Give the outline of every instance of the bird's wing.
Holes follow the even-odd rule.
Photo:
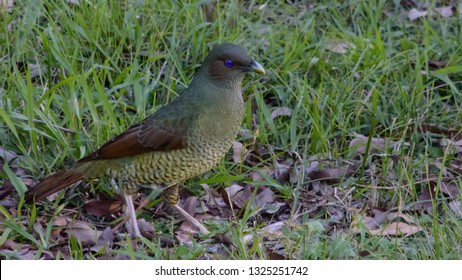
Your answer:
[[[191,123],[195,116],[191,114],[187,116],[178,113],[173,117],[169,114],[159,111],[158,113],[131,127],[124,132],[105,143],[98,150],[78,161],[80,162],[104,159],[112,159],[132,156],[144,153],[156,151],[165,151],[183,148],[188,131],[191,127]]]

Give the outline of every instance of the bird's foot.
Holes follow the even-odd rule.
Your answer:
[[[177,204],[174,205],[172,205],[180,214],[180,215],[192,224],[197,228],[198,228],[201,234],[207,235],[211,233],[196,219],[187,212],[181,207]]]

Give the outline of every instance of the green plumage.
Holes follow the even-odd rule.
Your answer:
[[[241,86],[244,74],[250,71],[264,73],[263,67],[249,57],[246,51],[239,47],[229,44],[223,44],[214,48],[209,54],[188,87],[181,96],[149,117],[107,142],[98,150],[77,162],[73,167],[50,176],[46,178],[27,193],[27,200],[39,200],[81,179],[91,179],[106,176],[123,181],[123,193],[130,195],[136,193],[141,186],[162,187],[175,185],[189,178],[202,174],[217,164],[230,147],[241,125],[244,112],[244,105]],[[167,190],[164,196],[169,204],[177,204],[177,187]]]

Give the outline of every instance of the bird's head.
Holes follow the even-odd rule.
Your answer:
[[[227,82],[234,81],[241,81],[244,73],[249,72],[255,72],[261,74],[265,74],[264,68],[257,62],[253,60],[243,48],[232,44],[222,44],[213,48],[206,58],[204,65],[205,66],[209,76],[214,80]]]

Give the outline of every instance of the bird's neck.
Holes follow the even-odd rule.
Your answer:
[[[233,127],[232,131],[241,124],[245,107],[242,95],[242,78],[238,79],[233,82],[221,82],[212,80],[209,76],[199,72],[190,84],[188,91],[188,95],[191,95],[191,102],[198,103],[196,108],[202,111],[204,115],[208,115],[210,127],[205,129],[217,130],[225,129],[229,126]],[[209,118],[213,115],[212,119]]]

